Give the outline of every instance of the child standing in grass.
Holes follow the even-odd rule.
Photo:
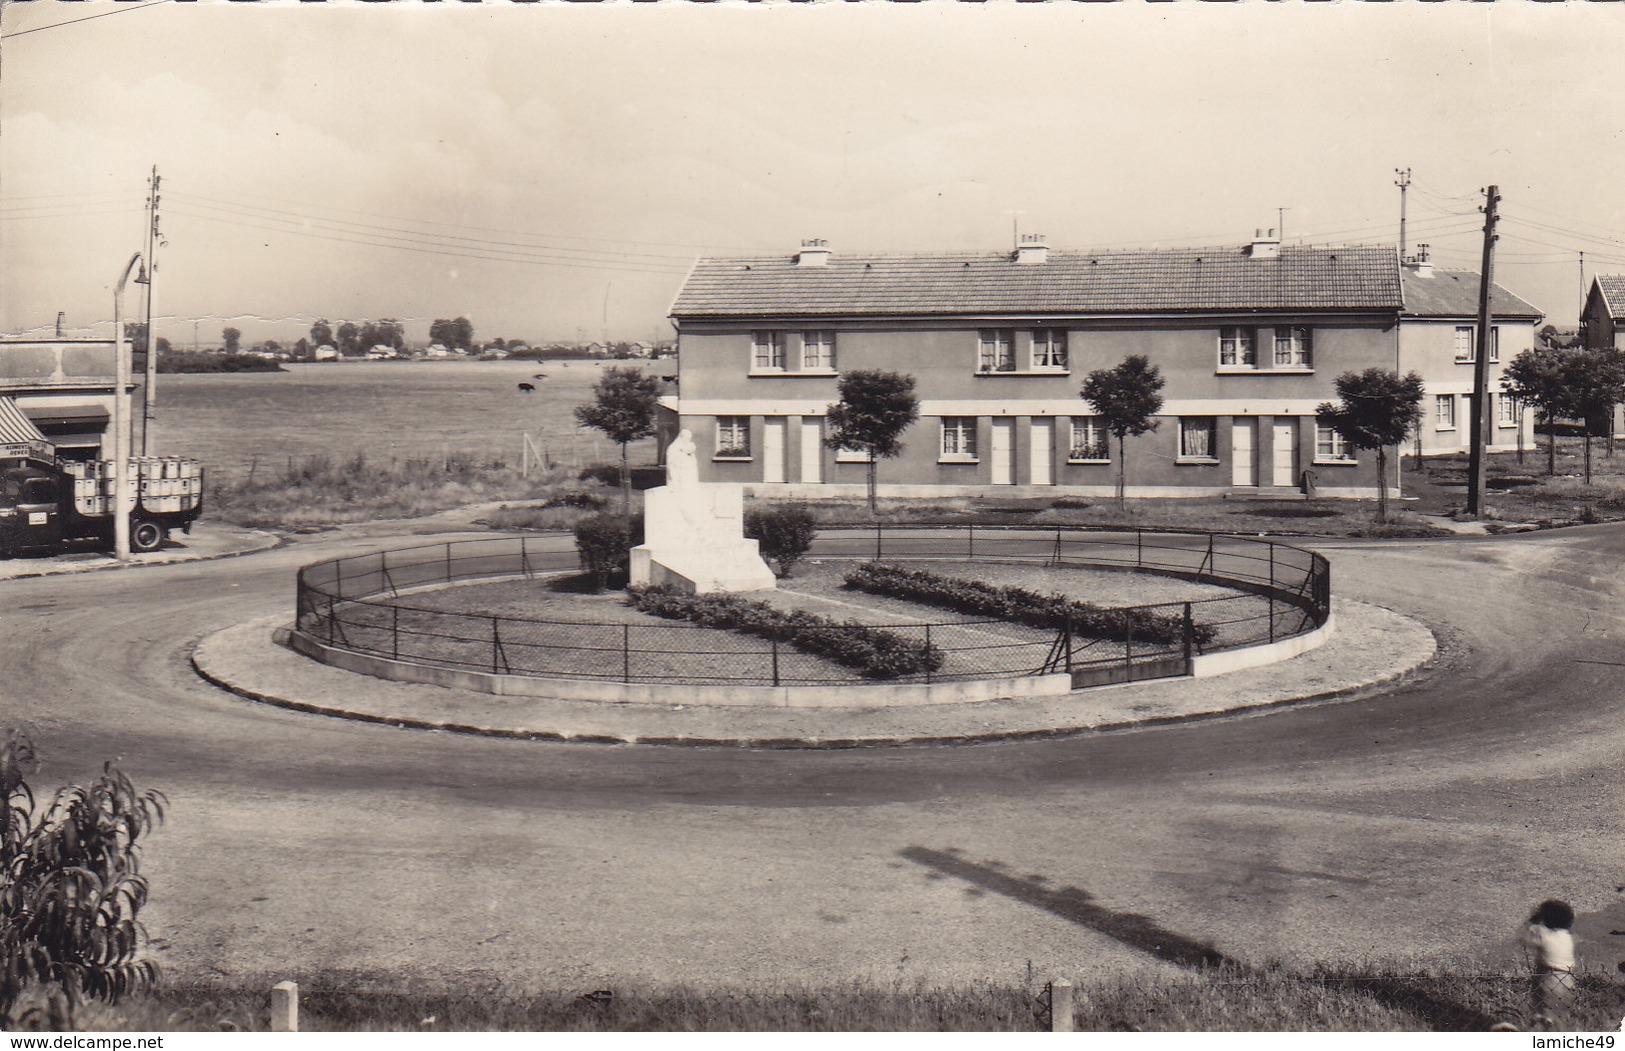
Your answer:
[[[1557,900],[1548,900],[1541,903],[1530,918],[1523,940],[1524,945],[1533,952],[1532,1000],[1535,1024],[1547,1028],[1556,1027],[1556,1012],[1573,992],[1574,941],[1572,931],[1574,912],[1567,903]]]

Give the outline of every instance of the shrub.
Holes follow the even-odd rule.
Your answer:
[[[607,502],[601,494],[587,490],[569,490],[551,495],[543,503],[543,508],[566,508],[592,510],[602,510]]]
[[[19,996],[29,984],[60,989],[71,1007],[85,997],[114,1002],[127,993],[152,985],[158,976],[156,964],[136,958],[146,933],[137,918],[149,891],[139,872],[139,839],[162,819],[164,796],[156,791],[139,792],[111,763],[91,785],[59,788],[50,804],[40,811],[26,779],[36,766],[34,748],[27,736],[13,730],[0,745],[0,945],[0,1027],[12,1028]]]
[[[758,539],[762,556],[778,564],[778,577],[789,577],[792,567],[809,549],[817,534],[817,521],[808,509],[799,505],[785,505],[776,507],[754,508],[747,511],[744,518],[744,536]]]
[[[1044,596],[1018,587],[991,585],[980,581],[946,577],[927,571],[868,561],[846,572],[845,587],[914,601],[970,615],[995,618],[1051,630],[1067,630],[1095,637],[1165,643],[1180,641],[1183,637],[1183,617],[1137,608],[1110,609],[1056,595]],[[1217,633],[1210,625],[1194,625],[1193,638],[1200,642],[1209,642]]]
[[[799,650],[857,669],[864,676],[876,679],[889,679],[941,669],[944,659],[939,648],[905,638],[894,632],[853,622],[839,622],[805,611],[783,612],[764,602],[726,594],[688,595],[665,585],[628,589],[628,602],[641,612],[672,619],[687,620],[711,628],[732,630],[787,644]]]
[[[595,481],[606,486],[613,487],[619,487],[621,474],[619,466],[599,464],[582,468],[577,477],[579,481]]]
[[[582,568],[593,575],[598,591],[602,591],[613,575],[625,574],[628,568],[631,548],[641,542],[642,527],[641,518],[635,516],[629,525],[628,520],[618,515],[608,514],[596,514],[579,520],[574,527],[575,542]]]

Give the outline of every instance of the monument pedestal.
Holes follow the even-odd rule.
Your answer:
[[[776,588],[776,577],[760,555],[757,540],[743,537],[743,485],[711,482],[687,487],[667,486],[645,491],[645,543],[631,550],[630,581],[634,586],[669,585],[692,594],[762,590]]]

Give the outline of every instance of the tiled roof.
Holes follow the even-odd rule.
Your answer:
[[[1404,316],[1476,317],[1479,309],[1480,274],[1474,271],[1434,269],[1431,277],[1423,277],[1408,268],[1403,275]],[[1491,311],[1494,316],[1542,317],[1542,311],[1509,292],[1499,284],[1491,283]]]
[[[1625,275],[1598,274],[1595,279],[1604,296],[1604,304],[1610,317],[1615,318],[1625,317]]]
[[[834,253],[823,266],[798,266],[793,255],[699,259],[673,305],[672,316],[689,319],[764,316],[909,316],[1071,314],[1118,314],[1246,310],[1397,310],[1401,303],[1397,255],[1392,247],[1318,248],[1283,245],[1277,258],[1255,258],[1235,247],[1096,253],[1051,249],[1044,264],[1017,264],[1009,252],[854,257]]]

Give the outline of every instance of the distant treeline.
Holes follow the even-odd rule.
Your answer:
[[[161,351],[157,363],[157,373],[227,373],[250,372],[286,372],[277,361],[252,354],[212,352]]]

